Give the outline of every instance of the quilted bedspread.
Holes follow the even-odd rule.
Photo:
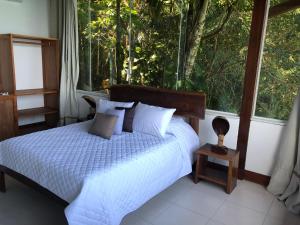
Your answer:
[[[181,177],[191,172],[191,161],[192,153],[199,145],[199,139],[190,126],[181,120],[172,120],[168,129],[168,135],[164,138],[160,138],[138,132],[130,133],[125,132],[120,135],[113,135],[110,141],[87,133],[92,121],[85,122],[48,130],[14,138],[0,142],[0,164],[28,177],[70,203],[65,210],[66,217],[70,225],[118,225],[126,214],[138,208],[151,198],[169,186]]]

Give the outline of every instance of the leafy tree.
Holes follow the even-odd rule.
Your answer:
[[[269,19],[266,35],[264,52],[259,84],[259,89],[256,110],[256,115],[266,117],[281,119],[287,119],[300,86],[300,9],[284,14]],[[275,5],[278,1],[271,2]]]

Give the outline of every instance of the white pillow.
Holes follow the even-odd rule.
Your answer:
[[[172,117],[172,116],[176,110],[177,109],[170,109],[154,106],[138,103],[138,104],[135,109],[135,113],[133,121],[133,131],[136,131],[145,133],[160,137],[164,137],[168,126]]]
[[[100,99],[97,106],[97,113],[104,113],[108,110],[111,109],[115,109],[115,107],[119,107],[130,108],[134,105],[134,102],[121,102],[113,101],[102,99]]]
[[[117,116],[118,118],[114,128],[113,134],[115,134],[120,135],[122,132],[123,125],[124,119],[125,109],[123,110],[110,109],[106,111],[106,114],[111,115]]]

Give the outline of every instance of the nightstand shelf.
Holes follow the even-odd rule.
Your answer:
[[[213,169],[215,168],[206,167],[205,171],[203,171],[203,174],[198,174],[198,178],[212,182],[213,182],[222,186],[226,187],[227,183],[227,172],[221,170]]]
[[[239,156],[239,152],[228,148],[227,154],[218,154],[212,151],[212,144],[206,144],[198,149],[196,152],[197,160],[194,182],[198,183],[199,179],[201,179],[209,181],[225,187],[227,193],[230,194],[235,187],[237,182],[237,175]],[[226,171],[216,168],[212,168],[208,166],[208,157],[224,160],[229,162],[228,168]]]

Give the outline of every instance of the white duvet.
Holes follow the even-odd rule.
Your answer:
[[[182,120],[171,120],[168,130],[168,134],[164,139],[137,132],[114,135],[109,141],[87,133],[91,121],[35,133],[0,142],[0,164],[26,176],[70,203],[65,210],[65,214],[70,225],[118,225],[126,214],[138,208],[151,198],[169,186],[181,177],[191,172],[192,153],[199,145],[199,140],[196,134],[189,125]]]

